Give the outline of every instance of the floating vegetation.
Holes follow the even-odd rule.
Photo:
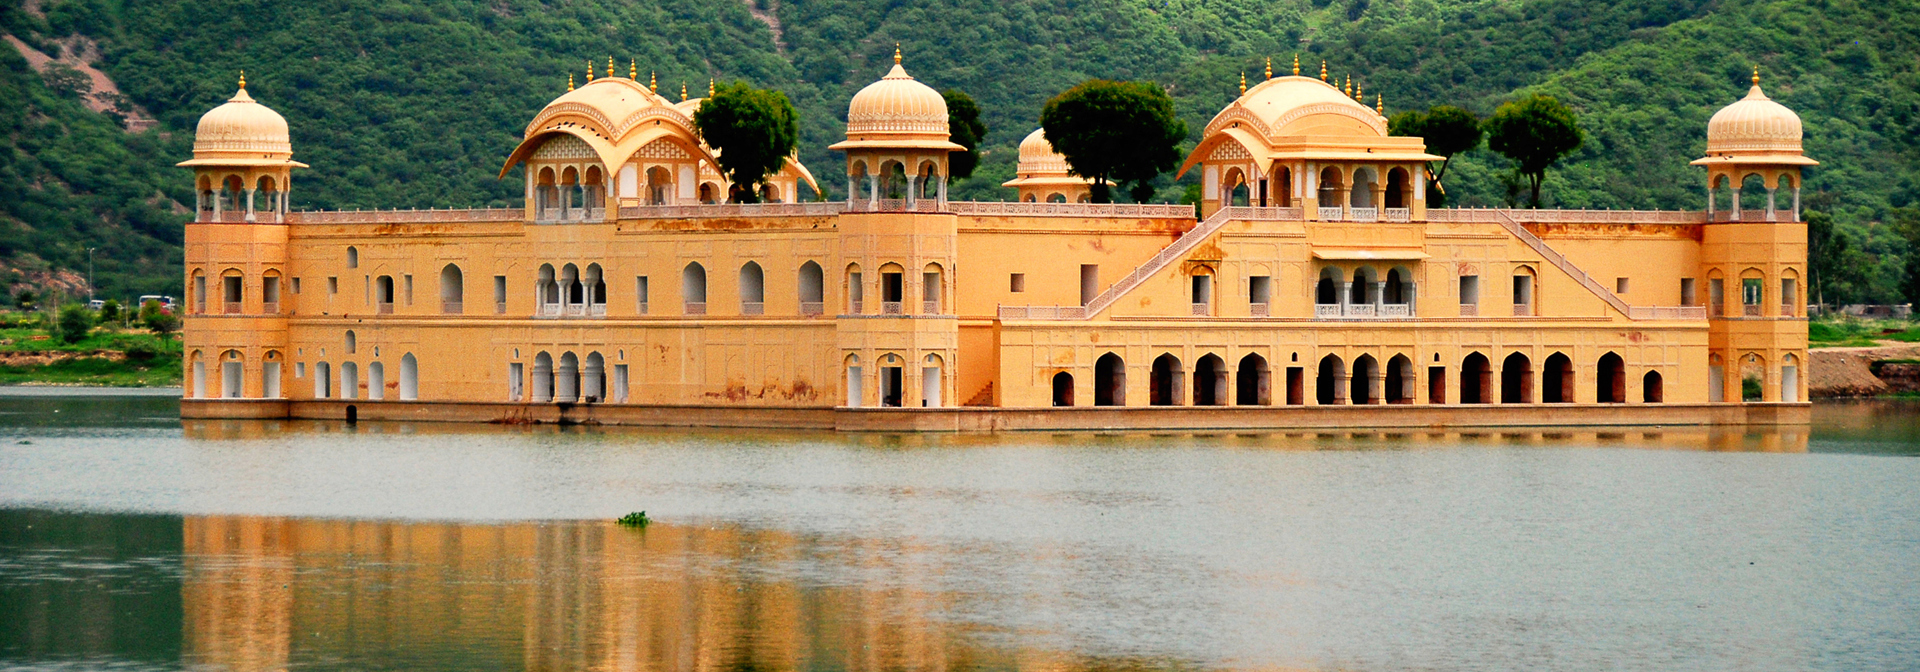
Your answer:
[[[651,521],[644,510],[638,512],[630,513],[620,518],[616,522],[621,525],[638,528],[645,528]]]

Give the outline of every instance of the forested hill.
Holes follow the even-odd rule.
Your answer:
[[[802,112],[802,156],[832,189],[839,159],[823,149],[842,135],[846,100],[883,73],[898,42],[913,75],[939,89],[958,88],[978,99],[991,132],[979,176],[953,190],[959,198],[1000,198],[1013,167],[1014,143],[1034,128],[1043,100],[1086,78],[1147,79],[1168,87],[1194,132],[1235,95],[1241,71],[1257,81],[1266,57],[1284,74],[1295,55],[1314,73],[1321,63],[1384,97],[1389,112],[1448,102],[1484,114],[1521,92],[1549,91],[1574,105],[1589,142],[1564,168],[1548,173],[1547,204],[1569,207],[1700,208],[1700,174],[1685,164],[1702,153],[1707,116],[1744,94],[1751,67],[1760,66],[1768,93],[1803,115],[1808,153],[1824,163],[1809,176],[1809,202],[1834,214],[1863,273],[1847,282],[1842,300],[1894,300],[1906,242],[1878,223],[1909,204],[1920,172],[1920,0],[1727,2],[1691,0],[864,0],[440,0],[0,0],[0,30],[49,55],[97,42],[97,63],[135,105],[159,120],[156,131],[127,134],[82,105],[74,78],[40,75],[12,51],[0,49],[0,115],[9,121],[1,149],[0,255],[16,267],[37,262],[79,269],[95,239],[117,251],[101,261],[101,286],[130,291],[178,290],[179,203],[191,203],[190,179],[170,164],[186,157],[197,116],[231,95],[237,70],[247,69],[251,93],[289,118],[297,157],[314,167],[295,176],[296,208],[500,206],[514,203],[520,183],[494,177],[527,120],[591,60],[657,74],[662,93],[702,95],[709,79],[738,80],[785,90]],[[1449,184],[1458,203],[1498,205],[1506,199],[1503,161],[1483,149],[1458,160]],[[1169,184],[1159,198],[1179,198],[1183,189]]]

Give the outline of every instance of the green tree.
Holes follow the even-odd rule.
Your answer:
[[[694,115],[695,126],[704,141],[718,153],[716,161],[731,183],[735,202],[758,202],[760,186],[767,176],[779,171],[795,150],[799,132],[794,108],[784,93],[776,90],[754,89],[742,81],[718,87],[715,93],[703,103]]]
[[[179,318],[166,311],[157,300],[149,300],[143,304],[139,312],[141,321],[148,329],[164,338],[179,328]]]
[[[1472,113],[1459,107],[1438,105],[1425,112],[1409,111],[1394,116],[1389,122],[1390,134],[1398,136],[1420,137],[1426,142],[1426,152],[1445,157],[1429,186],[1427,198],[1430,208],[1445,204],[1444,179],[1453,156],[1478,148],[1484,136],[1481,121]]]
[[[1584,138],[1572,110],[1553,97],[1543,94],[1536,94],[1501,105],[1486,123],[1490,148],[1512,160],[1530,188],[1532,208],[1539,208],[1541,185],[1546,170],[1581,146]]]
[[[120,302],[115,299],[109,299],[104,301],[99,312],[99,320],[103,323],[114,323],[120,320],[122,309]]]
[[[14,303],[17,308],[24,310],[32,310],[35,306],[37,302],[37,295],[29,288],[23,288],[14,295]]]
[[[76,343],[84,339],[90,332],[94,325],[94,315],[88,307],[78,304],[71,304],[61,308],[54,326],[55,335],[64,343]]]
[[[971,177],[978,162],[978,153],[976,149],[987,133],[987,128],[980,118],[980,109],[973,99],[965,93],[954,89],[942,91],[948,110],[951,141],[966,148],[965,152],[949,153],[949,170],[951,179],[962,179]]]
[[[1907,301],[1920,304],[1920,206],[1893,208],[1889,218],[1896,233],[1906,241],[1906,249],[1903,256],[1903,272],[1900,285],[1900,294]]]
[[[1187,136],[1187,127],[1175,111],[1172,99],[1158,86],[1150,82],[1122,82],[1090,79],[1049,100],[1042,111],[1041,124],[1047,139],[1066,160],[1072,174],[1092,180],[1091,198],[1094,203],[1112,203],[1110,185],[1131,183],[1130,195],[1144,203],[1155,191],[1151,181],[1180,162],[1179,143]]]

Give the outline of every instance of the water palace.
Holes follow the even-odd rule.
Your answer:
[[[1190,205],[1095,204],[1039,130],[1020,143],[1016,203],[947,200],[948,113],[940,93],[910,77],[897,59],[890,72],[851,98],[843,143],[848,201],[799,202],[816,178],[795,159],[766,182],[764,204],[721,204],[726,183],[690,120],[703,99],[671,101],[635,77],[601,76],[563,94],[535,114],[501,172],[523,169],[525,207],[505,209],[295,212],[288,208],[292,158],[288,121],[241,90],[199,120],[192,158],[199,212],[185,232],[184,416],[200,418],[333,418],[779,427],[854,430],[1168,429],[1806,423],[1805,225],[1800,220],[1801,120],[1758,86],[1711,117],[1704,159],[1708,197],[1705,211],[1563,211],[1427,208],[1421,139],[1389,136],[1383,114],[1320,76],[1270,76],[1215,115],[1180,171],[1201,174],[1199,217]],[[1740,184],[1764,180],[1766,203],[1740,203]]]

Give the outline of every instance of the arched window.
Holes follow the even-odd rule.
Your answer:
[[[1251,205],[1251,193],[1245,173],[1239,167],[1229,168],[1224,177],[1224,183],[1228,196],[1227,206],[1245,207]]]
[[[221,355],[221,397],[237,399],[243,397],[244,387],[244,363],[241,354],[235,350],[228,350]]]
[[[344,344],[346,353],[353,354],[357,352],[357,339],[354,331],[349,330],[344,333]]]
[[[1324,267],[1321,272],[1319,279],[1316,284],[1316,305],[1336,305],[1342,303],[1341,287],[1343,277],[1341,269],[1334,267]]]
[[[384,391],[386,384],[383,362],[375,361],[369,363],[367,367],[368,399],[373,400],[380,400],[384,398]]]
[[[398,391],[399,399],[409,401],[418,400],[418,367],[417,360],[413,354],[407,353],[401,358],[400,367],[399,387]]]
[[[943,268],[937,263],[929,263],[923,270],[922,314],[937,315],[946,313],[943,304]]]
[[[561,292],[561,301],[569,315],[584,314],[584,308],[578,308],[585,305],[584,297],[585,291],[581,282],[579,269],[575,264],[569,263],[561,266],[559,281]]]
[[[895,315],[904,314],[904,268],[896,263],[886,263],[880,269],[880,285],[882,305],[881,313],[887,315]]]
[[[282,280],[280,272],[276,269],[269,269],[263,272],[261,289],[262,313],[271,315],[280,314]]]
[[[1330,166],[1322,169],[1319,176],[1318,202],[1321,207],[1339,207],[1343,205],[1341,198],[1343,194],[1345,181],[1341,170],[1336,167]]]
[[[580,394],[583,401],[589,403],[603,402],[607,400],[605,381],[605,365],[604,358],[599,352],[592,352],[586,357],[581,373],[581,389]]]
[[[1074,388],[1072,375],[1065,371],[1059,371],[1051,378],[1051,389],[1052,405],[1056,407],[1070,407],[1074,405]]]
[[[670,203],[674,191],[671,173],[664,167],[655,166],[646,170],[647,183],[646,200],[647,205],[666,205]]]
[[[1269,193],[1269,204],[1276,207],[1289,207],[1293,206],[1292,197],[1292,173],[1289,167],[1282,166],[1276,166],[1270,182]]]
[[[1126,373],[1123,359],[1117,354],[1109,352],[1103,355],[1096,361],[1095,372],[1095,406],[1126,406]]]
[[[682,290],[684,309],[684,315],[706,315],[707,292],[706,271],[698,262],[690,262],[683,268],[682,279]]]
[[[332,376],[329,364],[325,361],[315,362],[313,383],[314,387],[314,399],[326,399],[333,397],[332,382]]]
[[[391,314],[394,309],[395,291],[393,279],[388,275],[382,275],[375,278],[374,296],[377,312],[381,314]]]
[[[1796,402],[1800,400],[1799,390],[1798,357],[1790,352],[1782,356],[1779,399],[1783,402]]]
[[[1663,403],[1664,397],[1663,379],[1660,373],[1656,371],[1648,371],[1643,378],[1643,403]]]
[[[1355,270],[1349,293],[1348,303],[1355,305],[1371,305],[1379,298],[1375,286],[1378,279],[1377,271],[1369,266],[1363,266]]]
[[[532,401],[540,403],[545,403],[554,401],[555,379],[554,364],[552,356],[548,353],[543,351],[538,353],[534,359],[532,387],[533,388]]]
[[[597,263],[588,264],[580,284],[583,300],[588,315],[604,316],[607,296],[606,284],[602,267]]]
[[[854,408],[862,407],[864,403],[864,381],[860,357],[856,354],[849,354],[845,360],[846,382],[846,406]]]
[[[813,261],[806,261],[798,270],[797,284],[800,314],[810,316],[820,315],[824,313],[824,283],[823,270],[819,264]]]
[[[446,264],[440,274],[440,290],[441,306],[443,314],[459,314],[463,312],[464,281],[461,269],[456,264]]]
[[[765,288],[764,283],[764,274],[760,265],[755,262],[749,261],[740,268],[739,273],[740,311],[742,315],[764,315]]]
[[[571,403],[579,401],[580,395],[580,359],[572,352],[564,352],[554,369],[554,401],[560,403]]]
[[[359,252],[356,247],[349,246],[346,252],[346,262],[349,269],[358,268],[359,264]]]
[[[340,382],[339,389],[341,399],[354,399],[359,398],[359,392],[360,384],[357,366],[354,362],[341,362],[339,369]]]
[[[921,375],[922,399],[922,407],[936,408],[943,406],[944,366],[943,358],[935,354],[928,354],[923,358]]]
[[[863,314],[864,281],[860,266],[856,264],[850,264],[847,268],[845,293],[848,298],[847,313],[852,314]]]
[[[282,379],[284,359],[279,351],[269,350],[264,354],[262,368],[262,397],[271,399],[283,397]]]
[[[561,302],[561,290],[557,280],[556,269],[550,264],[542,264],[538,271],[538,277],[536,283],[536,295],[540,316],[553,316],[558,315]]]
[[[1534,314],[1534,294],[1536,286],[1535,282],[1536,276],[1534,270],[1528,266],[1519,266],[1514,269],[1512,280],[1512,303],[1514,316],[1530,316]]]
[[[1374,190],[1378,182],[1376,170],[1368,166],[1354,169],[1352,185],[1349,200],[1349,206],[1356,208],[1373,208],[1378,207],[1374,199]]]
[[[1412,192],[1411,184],[1408,173],[1404,168],[1396,167],[1388,172],[1384,207],[1397,209],[1410,207]]]
[[[1412,404],[1415,399],[1415,373],[1410,358],[1403,354],[1398,354],[1389,359],[1387,366],[1383,396],[1387,404]]]
[[[1394,266],[1388,273],[1383,289],[1382,303],[1392,305],[1407,305],[1412,302],[1413,292],[1412,272],[1404,266]]]
[[[244,277],[240,270],[231,268],[222,272],[221,284],[223,314],[239,314],[243,312],[244,290]]]
[[[1062,193],[1051,193],[1046,197],[1046,202],[1051,203],[1066,203],[1067,201],[1066,196]]]

